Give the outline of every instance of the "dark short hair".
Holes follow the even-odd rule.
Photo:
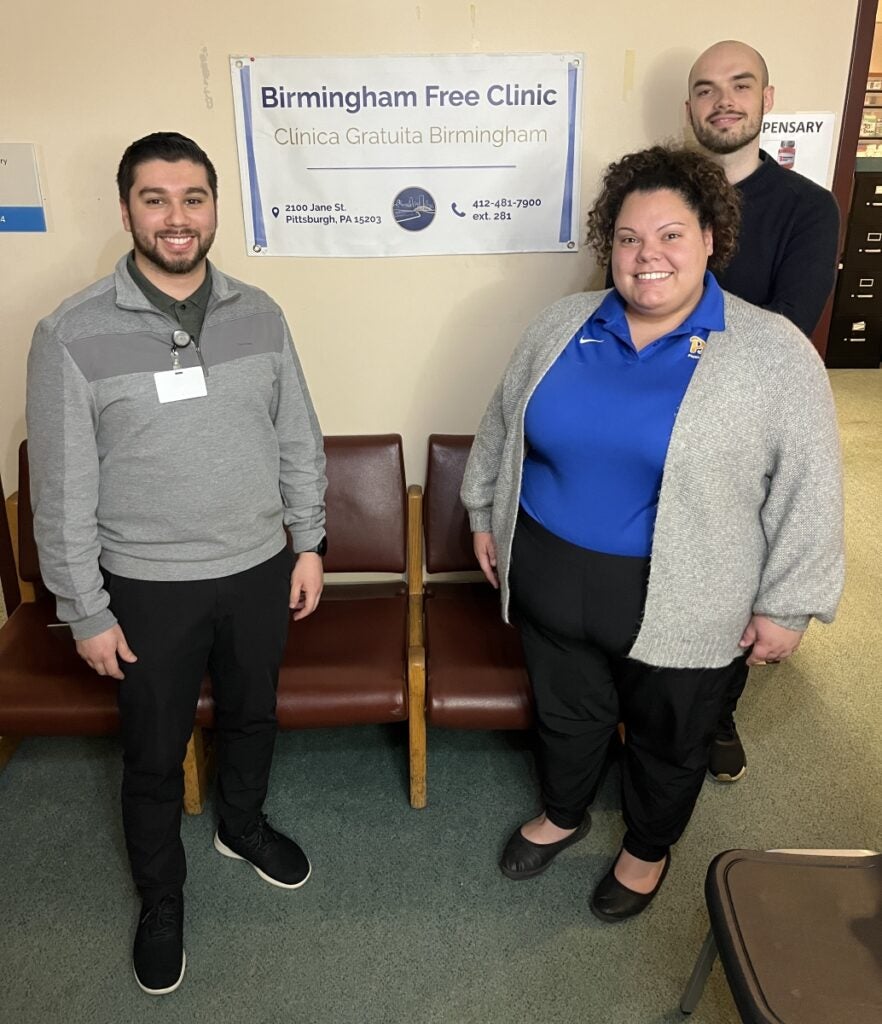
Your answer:
[[[736,189],[729,184],[721,167],[699,152],[681,147],[659,145],[627,155],[617,162],[610,164],[604,173],[601,191],[589,213],[587,242],[603,265],[609,263],[616,221],[626,198],[633,192],[653,192],[666,189],[678,193],[697,217],[702,229],[711,229],[715,248],[707,263],[710,270],[722,270],[736,252],[741,219],[740,197]]]
[[[217,200],[217,176],[214,166],[205,152],[192,140],[176,132],[155,132],[132,143],[124,152],[117,173],[117,182],[120,199],[127,204],[137,168],[141,164],[156,159],[174,163],[179,161],[186,160],[205,168],[209,184],[213,197]]]

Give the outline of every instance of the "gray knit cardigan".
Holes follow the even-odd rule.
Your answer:
[[[724,293],[726,330],[712,333],[679,408],[664,466],[643,621],[629,656],[653,666],[695,668],[724,666],[740,653],[739,640],[752,614],[761,614],[790,629],[804,630],[812,617],[831,622],[843,587],[844,561],[841,463],[834,406],[826,372],[812,345],[788,320]],[[466,468],[461,494],[473,531],[491,531],[496,541],[503,617],[508,620],[508,573],[525,450],[523,418],[531,394],[572,337],[604,299],[605,291],[567,296],[544,310],[525,332],[482,418]]]

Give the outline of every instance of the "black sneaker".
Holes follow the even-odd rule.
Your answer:
[[[708,772],[717,782],[731,783],[739,780],[746,772],[746,755],[741,741],[733,724],[732,728],[725,733],[718,733],[711,743],[709,751]]]
[[[228,857],[247,861],[264,880],[276,886],[292,889],[302,886],[307,880],[311,872],[310,863],[301,848],[292,840],[272,828],[264,815],[260,814],[254,823],[240,836],[230,836],[221,821],[214,838],[214,846],[219,852]]]
[[[177,989],[183,978],[186,966],[186,956],[183,949],[183,895],[179,892],[168,894],[153,904],[143,904],[134,942],[133,955],[133,964],[136,981],[142,990],[151,995],[167,994]]]

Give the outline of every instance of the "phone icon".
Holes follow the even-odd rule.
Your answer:
[[[451,205],[452,212],[457,216],[462,218],[468,215],[464,212],[460,212],[457,208],[456,202],[452,202]]]

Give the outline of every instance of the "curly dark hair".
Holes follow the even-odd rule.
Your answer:
[[[714,250],[708,261],[709,270],[723,270],[736,252],[741,220],[740,196],[734,187],[729,184],[721,167],[699,152],[681,147],[657,145],[628,155],[608,166],[603,176],[601,192],[589,212],[587,243],[603,265],[609,264],[616,221],[627,196],[634,192],[651,192],[666,189],[676,192],[696,215],[702,229],[710,229],[713,236]]]

